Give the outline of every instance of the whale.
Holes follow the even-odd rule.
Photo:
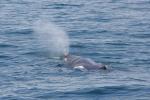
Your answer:
[[[63,62],[64,66],[71,67],[71,68],[83,71],[88,70],[102,70],[100,69],[106,70],[108,66],[101,63],[98,63],[93,60],[89,58],[85,58],[80,56],[68,54],[66,55],[64,55],[63,58]]]

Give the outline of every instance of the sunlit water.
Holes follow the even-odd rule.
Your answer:
[[[150,100],[150,0],[0,0],[0,100]],[[84,72],[76,71],[64,67],[60,68],[56,66],[60,60],[50,57],[49,53],[46,48],[39,44],[33,34],[32,26],[35,21],[40,19],[46,19],[64,28],[70,37],[70,53],[91,58],[98,62],[104,63],[110,66],[108,71],[94,71]]]

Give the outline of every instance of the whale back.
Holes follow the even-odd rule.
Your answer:
[[[67,55],[64,59],[66,65],[70,67],[77,68],[75,67],[81,66],[87,69],[105,69],[105,65],[96,63],[96,62],[89,58],[84,58],[80,56],[72,55]]]

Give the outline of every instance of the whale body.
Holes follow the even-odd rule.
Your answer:
[[[97,70],[102,69],[106,70],[107,68],[107,66],[103,64],[99,63],[97,63],[91,59],[89,58],[85,58],[80,56],[72,55],[68,54],[70,55],[65,55],[63,59],[64,61],[65,66],[72,67],[73,69],[86,70]]]

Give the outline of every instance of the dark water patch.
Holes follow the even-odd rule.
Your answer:
[[[91,37],[97,38],[104,34],[106,34],[110,32],[111,31],[105,30],[95,30],[93,29],[97,27],[94,27],[94,28],[90,30],[86,29],[77,30],[69,32],[71,37],[73,36],[74,37],[79,38],[83,37],[81,38],[87,39],[91,39]],[[91,34],[96,34],[94,36]],[[87,34],[88,34],[88,35],[87,36]],[[78,36],[79,36],[80,37],[78,37]]]
[[[52,4],[48,4],[44,7],[41,9],[61,9],[74,8],[79,8],[83,6],[82,4],[76,5],[78,4],[69,4],[65,3],[67,4],[63,3],[54,3]]]
[[[110,3],[117,3],[123,1],[121,0],[110,0],[109,4]]]
[[[3,61],[0,61],[0,67],[8,67],[9,65],[9,64]]]
[[[109,86],[97,88],[91,88],[79,89],[75,91],[65,92],[56,91],[58,92],[50,92],[42,94],[36,97],[37,98],[46,99],[50,98],[63,97],[61,98],[66,97],[74,97],[87,96],[85,97],[90,96],[105,96],[109,95],[109,96],[113,95],[118,96],[126,96],[130,94],[136,94],[137,93],[144,90],[149,91],[149,88],[147,88],[143,86],[140,86],[137,85],[133,86]],[[130,90],[130,93],[129,92]]]
[[[135,4],[129,4],[129,6],[124,5],[118,8],[120,8],[126,10],[139,11],[144,12],[148,12],[150,9],[149,7],[143,7],[147,4],[143,4],[141,7],[141,5],[139,6],[135,6]]]
[[[0,59],[10,59],[12,57],[5,55],[0,55]]]
[[[30,97],[23,97],[12,95],[8,95],[0,97],[1,100],[36,100],[34,98]]]
[[[133,64],[137,66],[141,66],[145,65],[146,66],[150,64],[150,58],[148,59],[144,60],[146,59],[135,59],[133,60]]]
[[[96,39],[102,37],[104,35],[111,35],[109,33],[110,31],[104,29],[103,31],[103,29],[101,30],[90,29],[92,30],[85,29],[82,29],[80,30],[70,31],[69,34],[71,38],[81,38],[81,37],[85,39],[92,39],[90,38]],[[94,37],[93,35],[94,33]],[[96,27],[95,26],[95,28],[96,28]]]
[[[74,32],[76,36],[77,34],[75,33],[79,33],[80,35],[84,34],[88,34],[92,33],[88,30],[79,30],[75,32]]]
[[[107,45],[118,46],[122,46],[120,47],[125,46],[129,46],[131,44],[120,41],[117,41],[115,42],[108,42],[104,43]]]
[[[91,56],[97,55],[98,56],[102,56],[103,54],[102,53],[94,52],[85,52],[81,54],[85,55],[83,56],[87,56],[88,54],[89,58]]]
[[[7,60],[11,60],[15,58],[17,56],[9,53],[1,53],[0,56],[1,61],[5,61],[4,62]]]
[[[86,47],[84,45],[80,43],[81,44],[71,44],[70,47],[73,48],[80,48],[81,49]]]
[[[135,34],[131,34],[130,36],[136,38],[138,38],[145,39],[150,37],[150,33],[139,33]]]
[[[35,98],[40,99],[51,99],[49,98],[59,97],[63,96],[63,94],[59,94],[59,92],[49,93],[51,92],[48,93],[40,94],[37,96],[36,94]]]
[[[150,55],[150,51],[140,51],[141,54]],[[146,46],[150,46],[150,44],[143,44]]]
[[[33,30],[29,29],[23,29],[19,30],[15,30],[17,31],[12,30],[6,31],[3,33],[7,34],[20,35],[28,35],[33,33]]]
[[[21,54],[21,55],[30,56],[35,57],[33,56],[38,57],[50,57],[50,52],[48,51],[38,51],[34,50],[36,51],[29,51]]]
[[[65,94],[79,94],[79,95],[83,94],[90,95],[94,95],[98,94],[101,95],[116,94],[117,95],[124,94],[128,95],[128,91],[133,92],[137,91],[146,90],[144,89],[148,90],[148,88],[141,86],[136,85],[134,86],[108,86],[99,88],[91,89],[93,88],[87,89],[81,90],[83,89],[76,91],[72,92],[68,92]]]
[[[15,91],[13,91],[17,94],[21,94],[19,95],[24,94],[30,94],[35,93],[39,91],[51,91],[48,89],[43,89],[37,88],[35,87],[34,89],[34,87],[30,89],[25,88],[21,88]]]
[[[145,4],[149,5],[150,1],[148,0],[138,0],[140,1],[137,0],[136,1],[132,1],[126,2],[122,1],[123,4],[131,5],[135,4],[136,5],[140,5],[138,4],[145,5],[143,4],[147,5]]]
[[[128,78],[131,80],[143,82],[146,82],[148,80],[137,78]]]
[[[6,43],[0,43],[0,48],[17,48],[18,46],[14,44]]]
[[[67,6],[76,7],[80,7],[84,5],[81,4],[77,4],[79,5],[75,4],[66,4],[68,3],[64,4],[66,3],[60,3],[62,4],[56,3],[58,4],[54,4],[54,6]]]
[[[139,26],[144,27],[150,27],[149,23],[147,21],[145,22],[136,21],[132,21],[132,24],[131,22],[129,26],[134,27],[141,27]],[[139,32],[144,32],[144,33],[146,32],[142,29],[137,32],[141,31]]]
[[[26,77],[21,76],[23,77],[21,77],[15,76],[11,78],[16,81],[26,82],[32,80],[34,79],[30,79]]]
[[[1,2],[4,4],[30,4],[32,2],[26,1],[22,1],[24,0],[20,1],[17,1],[13,0],[15,1],[11,0],[6,0]]]
[[[95,16],[92,16],[94,17],[88,16],[84,17],[79,19],[79,21],[84,21],[97,22],[105,23],[110,22],[114,19],[110,18],[109,18],[102,16],[97,16],[99,15]]]

